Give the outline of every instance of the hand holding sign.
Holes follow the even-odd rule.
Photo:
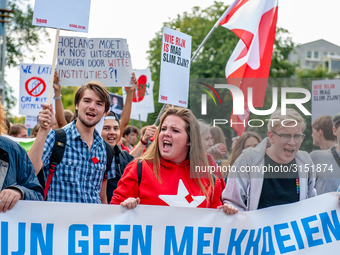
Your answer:
[[[44,103],[43,105],[42,103],[43,110],[39,112],[38,122],[39,121],[41,125],[41,128],[48,131],[51,129],[55,122],[55,117],[53,109],[52,104],[50,104]]]

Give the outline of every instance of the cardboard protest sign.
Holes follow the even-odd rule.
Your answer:
[[[310,255],[329,254],[336,254],[339,248],[340,236],[338,193],[329,193],[295,203],[271,207],[255,211],[245,212],[239,212],[234,215],[225,215],[224,210],[216,209],[139,205],[134,209],[129,210],[119,205],[115,205],[49,202],[20,200],[10,211],[1,214],[1,235],[0,244],[2,254],[26,253],[31,254],[182,254],[251,254],[255,255],[266,254],[306,254]]]
[[[159,96],[159,102],[162,103],[171,104],[184,107],[188,106],[189,79],[190,73],[191,44],[191,37],[183,33],[164,27],[163,32],[160,75]]]
[[[60,79],[60,84],[67,86],[79,86],[84,83],[94,80],[102,82],[106,87],[131,86],[131,75],[132,69],[131,58],[126,39],[116,38],[98,38],[70,37],[60,36],[58,43],[57,69]]]
[[[40,111],[42,110],[42,103],[47,103],[47,98],[49,87],[49,81],[52,69],[50,65],[28,64],[20,63],[20,79],[19,102],[19,114],[26,115],[34,116],[38,116]],[[54,106],[54,99],[52,102]]]
[[[34,128],[37,123],[38,123],[38,116],[32,116],[26,115],[25,122],[25,126],[28,128]]]
[[[123,97],[120,95],[119,95],[109,92],[111,101],[110,107],[110,111],[114,112],[119,118],[119,119],[121,118],[122,110],[124,105],[123,101]]]
[[[136,70],[134,70],[138,83],[138,85],[133,96],[131,115],[133,116],[146,113],[152,113],[154,112],[154,108],[153,87],[154,83],[151,79],[151,73],[149,67],[148,69]],[[124,102],[126,99],[126,92],[127,91],[123,90]]]
[[[312,82],[312,122],[320,116],[326,115],[330,115],[332,116],[340,111],[339,107],[340,103],[340,80],[317,80]]]
[[[88,32],[89,16],[90,10],[91,0],[57,0],[59,1],[51,0],[35,0],[33,19],[32,24],[36,26],[41,26],[55,28],[80,32]]]

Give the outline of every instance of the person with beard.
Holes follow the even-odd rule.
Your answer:
[[[109,93],[102,83],[96,81],[92,81],[82,85],[75,94],[75,120],[63,128],[66,134],[65,152],[62,161],[57,165],[48,190],[47,199],[49,201],[89,203],[107,203],[106,192],[106,179],[104,179],[104,173],[106,169],[107,159],[106,147],[103,138],[95,129],[96,124],[105,116],[109,110],[110,104],[110,98]],[[39,114],[38,120],[41,126],[35,141],[28,154],[33,164],[35,170],[37,175],[42,169],[46,181],[49,175],[50,159],[55,141],[55,132],[51,128],[55,121],[55,116],[53,111],[52,104],[43,104],[43,109]],[[111,178],[115,177],[114,161],[110,170],[107,174],[107,178]],[[137,79],[132,79],[132,83],[137,83]]]

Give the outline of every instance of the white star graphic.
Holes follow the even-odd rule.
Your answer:
[[[177,195],[159,195],[159,198],[169,205],[169,206],[182,207],[194,207],[194,208],[198,206],[206,199],[205,196],[194,196],[190,195],[186,188],[181,179],[180,178],[179,182]]]

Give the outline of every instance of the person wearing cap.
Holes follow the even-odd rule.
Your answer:
[[[306,126],[305,121],[299,113],[293,109],[287,109],[284,116],[279,108],[272,114],[268,123],[268,129],[267,138],[263,139],[255,148],[251,147],[244,149],[233,165],[233,170],[229,172],[226,187],[223,192],[222,196],[224,204],[234,206],[240,211],[247,211],[256,210],[273,206],[297,202],[317,195],[314,187],[315,179],[315,175],[312,171],[313,167],[313,163],[308,153],[299,150],[305,136],[303,132]],[[227,206],[222,209],[228,210]]]
[[[116,113],[110,111],[106,117],[105,117],[102,131],[101,135],[104,140],[114,147],[114,155],[113,162],[115,165],[115,177],[107,179],[107,186],[106,190],[107,202],[108,204],[111,200],[113,192],[117,187],[118,182],[124,172],[125,167],[135,158],[123,149],[122,151],[120,144],[117,142],[120,140],[121,134],[119,122],[119,119]]]
[[[145,148],[141,141],[136,145],[137,149],[133,152],[129,153],[125,150],[123,150],[122,146],[119,142],[124,131],[129,121],[131,113],[132,101],[134,92],[137,85],[125,88],[127,94],[124,106],[122,111],[121,118],[114,112],[110,111],[104,119],[103,128],[101,134],[102,138],[112,146],[114,147],[114,155],[113,162],[115,165],[115,177],[108,179],[106,191],[107,200],[108,204],[111,200],[113,192],[117,187],[118,182],[123,174],[126,166],[136,157],[141,156],[141,151],[143,151],[137,148]],[[150,135],[150,128],[147,129],[145,137],[147,140]]]
[[[312,159],[315,165],[316,177],[316,181],[315,186],[318,195],[329,192],[336,192],[340,184],[340,143],[339,145],[340,139],[340,113],[337,113],[331,118],[333,127],[333,133],[337,140],[337,144],[329,149],[325,150],[315,150],[310,153]]]

